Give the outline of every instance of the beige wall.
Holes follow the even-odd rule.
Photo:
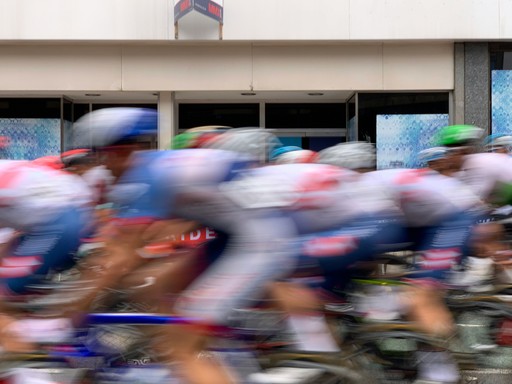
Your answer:
[[[72,90],[97,91],[119,90],[130,91],[204,91],[255,90],[272,91],[295,90],[453,90],[453,44],[386,44],[344,45],[294,45],[290,46],[245,44],[176,46],[163,45],[121,46],[43,46],[0,46],[0,91],[68,91]]]
[[[376,41],[420,39],[429,40],[512,39],[512,0],[224,0],[225,14],[224,39],[230,41],[310,40]],[[174,39],[173,22],[173,0],[0,0],[0,40],[20,41],[27,40],[67,40],[166,41]],[[195,18],[191,14],[182,20],[181,39],[217,39],[217,29],[205,17]]]

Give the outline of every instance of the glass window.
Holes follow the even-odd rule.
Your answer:
[[[249,104],[227,104],[179,104],[179,129],[187,129],[202,126],[214,125],[234,127],[260,127],[259,116],[259,103]]]
[[[490,44],[490,64],[491,70],[512,70],[512,44],[508,43],[496,43],[494,44]]]
[[[440,93],[359,93],[358,98],[358,140],[376,142],[376,121],[377,115],[386,114],[449,114],[449,109],[448,92]]]
[[[0,98],[0,118],[61,118],[61,98]]]
[[[132,104],[115,104],[109,103],[111,104],[104,103],[106,104],[99,103],[95,103],[97,104],[92,104],[92,111],[108,108],[127,107],[142,108],[155,109],[155,111],[158,107],[157,104],[136,104],[138,103]]]
[[[82,104],[75,104],[77,103],[73,104],[73,121],[76,121],[81,117],[90,112],[90,104],[86,103]]]
[[[345,141],[345,139],[341,137],[307,137],[309,138],[304,138],[308,141],[307,145],[307,149],[309,149],[315,151],[320,151],[324,149],[338,144]]]
[[[265,107],[265,120],[267,128],[345,128],[346,120],[346,107],[344,103],[267,103]]]

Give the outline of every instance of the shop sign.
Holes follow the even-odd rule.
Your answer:
[[[179,21],[182,17],[189,13],[190,11],[195,10],[200,13],[217,21],[222,24],[223,22],[223,0],[175,0],[174,13],[174,19],[175,23]]]

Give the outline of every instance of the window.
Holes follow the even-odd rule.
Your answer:
[[[376,142],[376,116],[382,114],[449,114],[449,109],[448,92],[441,93],[359,93],[358,98],[358,124],[359,140],[366,141]]]
[[[259,114],[259,103],[249,104],[227,104],[179,104],[179,129],[187,129],[202,126],[214,125],[234,127],[260,127]]]
[[[287,129],[294,128],[305,128],[309,129],[320,128],[345,128],[346,110],[344,103],[267,103],[265,106],[265,119],[267,128]]]
[[[61,118],[61,98],[0,98],[0,118]]]

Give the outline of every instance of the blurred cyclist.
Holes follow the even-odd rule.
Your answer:
[[[73,254],[78,248],[81,239],[90,228],[90,212],[88,208],[88,194],[81,195],[77,190],[72,178],[65,174],[47,167],[24,161],[0,161],[0,227],[8,227],[20,232],[19,237],[5,248],[0,263],[0,281],[4,300],[11,296],[25,293],[29,285],[44,280],[48,273],[68,268],[74,264]],[[27,348],[18,340],[19,334],[15,335],[4,332],[0,338],[4,348],[17,350]],[[0,319],[0,328],[4,329],[14,319],[4,314]],[[26,328],[24,332],[30,332]]]
[[[466,184],[484,201],[494,203],[499,206],[508,204],[512,199],[512,160],[509,155],[501,153],[479,153],[483,130],[474,126],[462,125],[446,126],[441,130],[439,138],[439,144],[447,148],[446,164],[452,175],[458,178]]]
[[[484,147],[487,152],[492,152],[496,153],[509,154],[512,152],[512,136],[503,134],[492,134],[487,137],[484,141]]]
[[[365,177],[382,184],[392,191],[396,203],[400,208],[404,216],[408,230],[406,241],[413,243],[412,249],[418,252],[419,259],[415,260],[416,271],[412,274],[405,303],[409,316],[426,332],[437,337],[445,338],[453,334],[455,328],[453,320],[443,301],[443,295],[438,282],[447,282],[453,268],[459,265],[463,258],[468,257],[472,231],[478,219],[484,212],[480,199],[468,188],[455,178],[445,176],[431,168],[431,164],[437,171],[445,172],[444,151],[434,147],[419,154],[421,160],[429,165],[427,169],[397,169],[383,170],[367,173]],[[428,352],[420,358],[420,378],[437,382],[457,382],[459,375],[455,364],[444,351]]]

